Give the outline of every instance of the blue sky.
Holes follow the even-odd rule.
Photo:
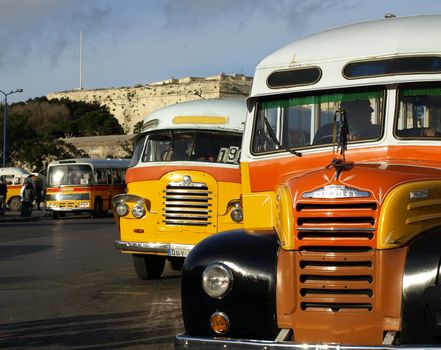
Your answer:
[[[252,76],[258,62],[273,51],[297,39],[324,29],[351,23],[382,18],[387,13],[393,13],[399,16],[441,13],[441,0],[367,0],[363,1],[347,0],[0,0],[0,90],[7,92],[21,87],[25,92],[8,96],[8,102],[23,101],[53,92],[77,89],[80,83],[79,64],[79,31],[83,31],[83,88],[87,89],[130,86],[189,76],[212,76],[222,72],[228,74],[239,73]]]

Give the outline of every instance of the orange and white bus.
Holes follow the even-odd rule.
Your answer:
[[[173,268],[179,269],[184,259],[192,248],[203,239],[220,231],[242,227],[242,211],[240,201],[241,191],[239,161],[242,136],[246,115],[246,105],[244,100],[202,100],[186,102],[166,107],[152,113],[145,118],[142,132],[137,138],[131,165],[127,172],[127,193],[115,197],[113,201],[114,211],[120,233],[120,239],[116,241],[116,248],[133,256],[135,271],[140,279],[151,279],[160,277],[167,259],[171,261]]]
[[[241,158],[242,201],[244,213],[244,229],[221,233],[206,239],[195,247],[188,256],[182,270],[181,301],[185,332],[175,339],[175,350],[206,349],[335,349],[355,350],[372,349],[441,349],[441,36],[441,15],[425,15],[382,19],[335,28],[311,35],[281,48],[262,60],[256,68],[251,94],[247,101],[249,110],[244,133]]]
[[[111,201],[112,197],[125,191],[125,174],[130,160],[126,159],[102,159],[80,158],[53,161],[49,164],[47,172],[47,179],[48,181],[45,198],[45,210],[51,212],[54,219],[65,216],[68,212],[72,213],[89,212],[95,216],[99,216],[111,209]]]

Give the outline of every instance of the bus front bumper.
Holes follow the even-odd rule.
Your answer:
[[[330,344],[302,344],[285,341],[270,341],[245,339],[215,338],[211,338],[193,337],[186,334],[180,334],[175,337],[175,350],[246,350],[307,350],[392,350],[427,350],[440,349],[440,345],[433,344],[429,345],[384,345],[372,346],[354,345]]]
[[[147,242],[131,242],[116,240],[115,243],[115,247],[125,252],[136,253],[153,253],[176,257],[186,257],[194,246],[195,245],[188,245],[167,243]]]
[[[63,212],[70,212],[79,211],[77,212],[94,211],[88,207],[45,207],[44,210],[50,212],[50,211]]]

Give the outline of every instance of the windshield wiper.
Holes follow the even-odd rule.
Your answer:
[[[265,124],[269,132],[269,135],[272,141],[275,143],[278,148],[286,151],[290,153],[299,157],[302,157],[302,153],[298,152],[291,148],[287,148],[281,145],[277,138],[273,129],[268,120],[266,116],[265,115],[264,120]]]

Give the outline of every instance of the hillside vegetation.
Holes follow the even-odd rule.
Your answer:
[[[62,159],[76,157],[84,157],[88,155],[61,140],[59,138],[105,135],[124,134],[124,132],[117,120],[109,111],[107,107],[94,103],[79,102],[66,99],[60,99],[48,100],[45,96],[23,102],[8,105],[7,128],[7,134],[6,138],[7,144],[7,165],[23,167],[29,170],[38,171],[46,168],[48,163],[55,159]],[[2,131],[0,134],[1,148],[3,143],[4,105],[0,106],[0,127]],[[0,151],[3,160],[3,147]]]

